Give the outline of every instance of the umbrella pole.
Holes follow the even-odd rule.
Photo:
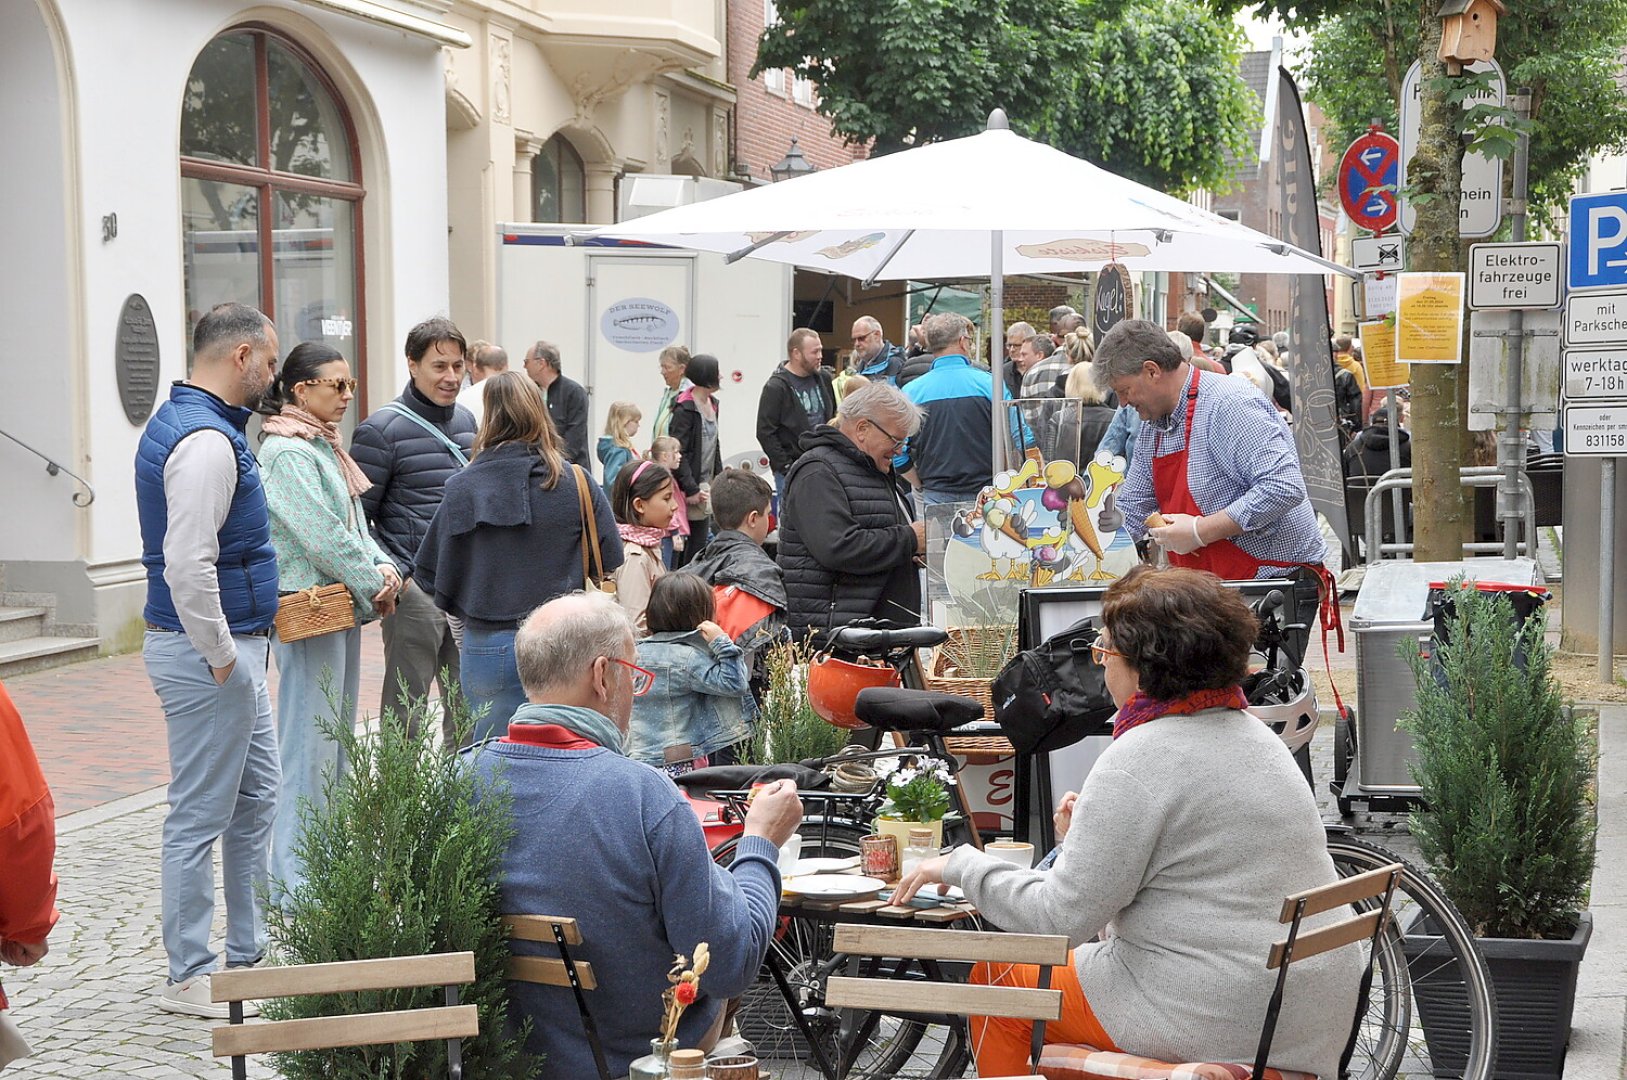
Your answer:
[[[991,327],[989,339],[993,383],[992,390],[993,401],[991,433],[993,470],[998,473],[1006,466],[1006,439],[1002,429],[1009,421],[1008,408],[1005,402],[1004,364],[1003,261],[1003,231],[996,230],[991,233],[991,256],[990,273],[991,295]]]

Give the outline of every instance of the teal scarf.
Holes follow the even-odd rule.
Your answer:
[[[521,723],[554,724],[565,728],[579,736],[590,740],[607,749],[625,756],[625,736],[612,720],[594,709],[558,704],[527,703],[517,709],[510,722]]]

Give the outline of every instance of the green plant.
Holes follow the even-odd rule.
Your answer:
[[[1447,585],[1456,609],[1447,623],[1449,641],[1434,648],[1433,660],[1404,649],[1418,685],[1418,708],[1403,716],[1402,726],[1413,734],[1418,758],[1413,770],[1427,808],[1412,814],[1412,828],[1423,854],[1454,903],[1480,936],[1508,938],[1568,937],[1573,931],[1593,872],[1595,827],[1590,794],[1593,754],[1585,727],[1562,701],[1551,670],[1553,656],[1542,617],[1533,617],[1518,630],[1508,598],[1480,591],[1459,577]]]
[[[942,761],[906,756],[877,763],[877,771],[885,778],[887,798],[878,811],[879,815],[914,822],[929,822],[944,818],[951,805],[948,787],[957,781]]]
[[[462,989],[461,1002],[478,1007],[480,1034],[463,1042],[465,1076],[528,1077],[538,1075],[538,1062],[522,1048],[525,1034],[507,1023],[507,938],[500,921],[499,876],[502,855],[512,835],[509,795],[466,769],[457,755],[443,752],[437,744],[440,725],[421,698],[409,706],[413,724],[391,720],[366,737],[330,718],[320,721],[327,736],[339,741],[347,768],[324,779],[325,807],[303,804],[297,852],[307,878],[280,905],[268,904],[268,927],[274,952],[284,963],[301,964],[471,950],[475,956],[476,982]],[[444,1040],[274,1055],[274,1066],[289,1080],[353,1080],[446,1075]],[[269,1019],[291,1019],[443,1005],[441,987],[277,999],[263,1005]],[[454,706],[459,733],[468,734],[473,722],[459,696]]]
[[[749,764],[768,764],[824,757],[835,754],[846,741],[846,731],[828,723],[813,711],[806,692],[806,672],[813,658],[813,648],[805,643],[792,642],[773,646],[764,653],[768,684],[761,712],[753,731],[746,755]]]

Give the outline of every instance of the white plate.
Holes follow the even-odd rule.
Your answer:
[[[885,887],[886,883],[876,878],[843,874],[813,874],[786,879],[783,884],[783,891],[790,894],[827,899],[852,899],[875,894]]]
[[[793,877],[817,874],[856,874],[859,866],[859,857],[854,856],[846,858],[820,857],[803,858],[796,862],[787,877]]]

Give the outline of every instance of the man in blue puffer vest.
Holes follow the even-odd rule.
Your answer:
[[[278,573],[259,470],[244,427],[275,375],[279,340],[270,320],[253,307],[227,302],[202,316],[194,330],[192,377],[172,385],[170,398],[156,410],[139,443],[135,466],[137,502],[148,583],[144,663],[165,713],[171,776],[162,841],[162,930],[170,975],[157,1003],[165,1011],[224,1019],[228,1008],[211,1000],[210,977],[218,956],[209,948],[214,906],[213,845],[221,839],[227,916],[226,965],[254,965],[265,952],[266,934],[255,891],[266,886],[268,849],[280,778],[277,743],[266,683],[269,634],[278,603]]]

